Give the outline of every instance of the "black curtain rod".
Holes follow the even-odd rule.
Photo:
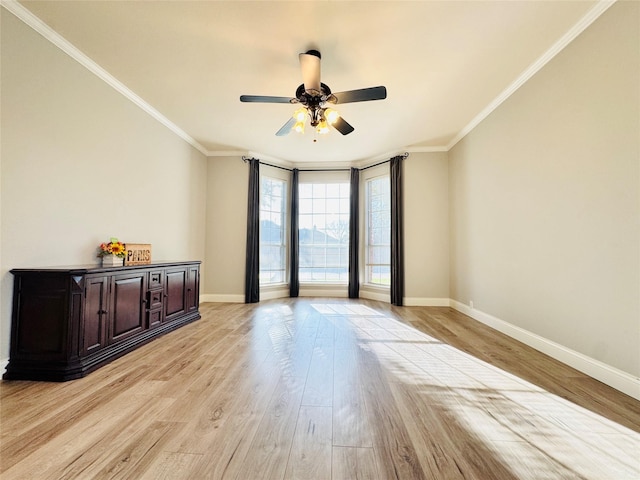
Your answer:
[[[350,168],[344,168],[340,169],[298,169],[299,172],[339,172],[350,171]],[[280,169],[287,171],[293,171],[293,169],[276,165],[271,164],[258,160],[260,164]],[[391,161],[391,159],[389,159],[375,164],[357,169],[361,171],[371,168],[387,163]],[[404,160],[410,155],[407,151],[402,156]],[[242,156],[242,160],[246,163],[250,158]]]

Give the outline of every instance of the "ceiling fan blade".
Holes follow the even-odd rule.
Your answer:
[[[335,93],[327,100],[332,103],[349,103],[385,99],[387,95],[386,87],[382,86],[373,87]]]
[[[354,127],[352,126],[341,117],[338,117],[338,118],[332,125],[335,129],[339,131],[342,135],[347,135],[352,132],[354,131]]]
[[[296,123],[296,120],[293,116],[276,132],[276,136],[284,136],[288,134]]]
[[[313,50],[309,50],[308,52],[299,54],[299,59],[301,67],[303,82],[305,90],[308,91],[313,90],[317,92],[321,92],[320,71],[320,52]]]
[[[298,103],[298,99],[293,98],[289,97],[267,96],[251,95],[240,95],[240,102],[261,103]]]

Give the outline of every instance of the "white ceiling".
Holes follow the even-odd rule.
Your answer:
[[[414,151],[446,150],[595,18],[611,2],[582,1],[196,1],[57,1],[20,1],[23,6],[181,130],[201,150],[212,155],[233,151],[293,162],[356,162],[406,150]],[[285,96],[293,97],[301,79],[298,54],[314,47],[322,53],[322,79],[334,92],[384,85],[389,93],[386,100],[338,105],[340,113],[356,130],[345,137],[334,130],[314,143],[313,130],[276,138],[275,133],[296,109],[294,105],[240,103],[240,94]]]

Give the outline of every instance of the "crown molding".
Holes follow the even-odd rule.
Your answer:
[[[15,0],[0,0],[0,5],[38,33],[88,70],[102,80],[155,119],[206,156],[208,152],[200,143],[146,102],[67,40]]]
[[[412,146],[405,149],[404,150],[409,153],[427,153],[446,152],[449,150],[448,146]]]
[[[243,150],[237,150],[217,151],[213,151],[209,150],[205,153],[207,157],[228,157],[245,156],[249,153],[248,152]]]
[[[549,49],[533,63],[512,83],[497,97],[490,103],[459,132],[446,147],[446,151],[448,151],[477,126],[524,84],[548,63],[580,34],[587,28],[609,8],[618,0],[600,0],[567,32]]]

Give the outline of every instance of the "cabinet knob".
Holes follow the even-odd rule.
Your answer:
[[[99,309],[98,314],[106,314],[109,312],[105,310],[100,310]]]

